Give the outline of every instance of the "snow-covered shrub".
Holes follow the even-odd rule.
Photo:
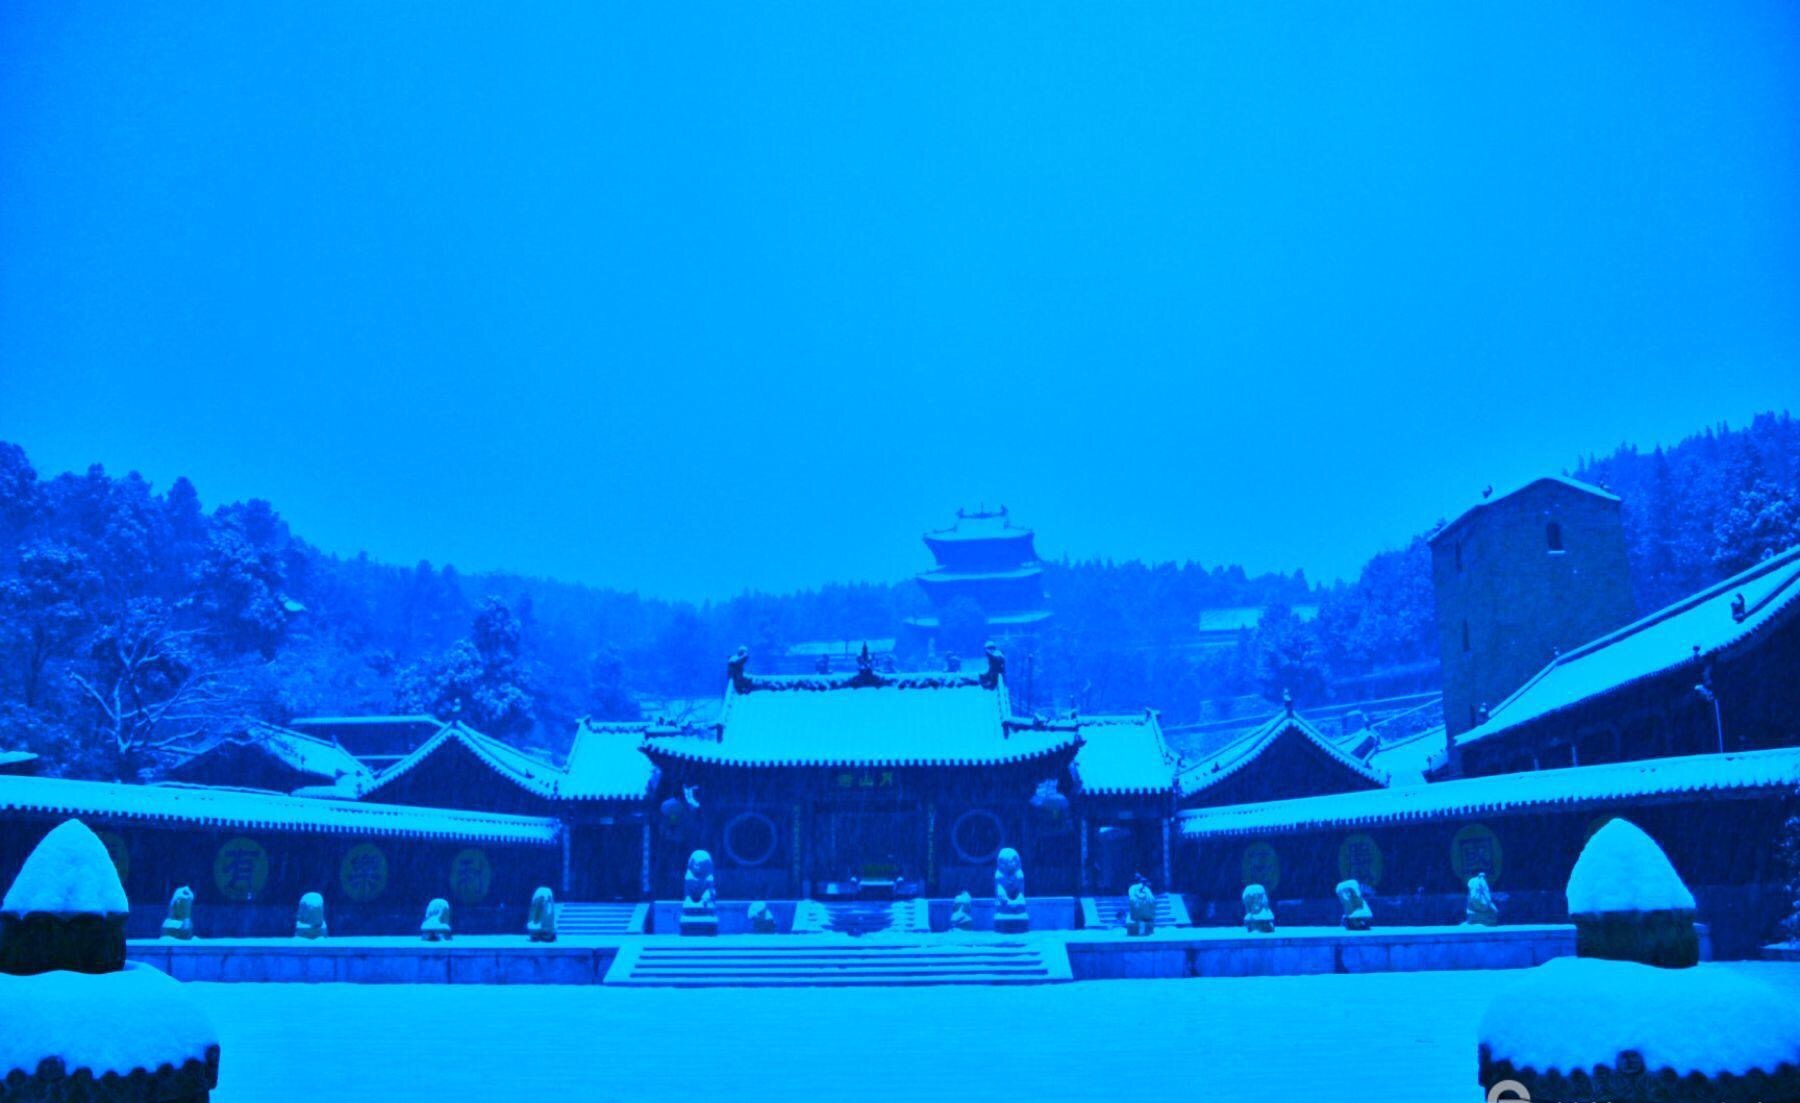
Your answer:
[[[1577,930],[1577,956],[1639,962],[1668,967],[1687,967],[1699,962],[1699,943],[1695,925],[1695,900],[1664,852],[1651,837],[1626,819],[1614,818],[1592,836],[1577,859],[1567,887],[1568,908]]]
[[[79,820],[70,819],[49,832],[27,858],[0,905],[0,973],[31,975],[57,970],[91,973],[113,973],[123,968],[125,956],[125,921],[130,908],[116,869],[102,841]]]

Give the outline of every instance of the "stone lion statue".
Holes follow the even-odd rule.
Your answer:
[[[1243,890],[1242,899],[1245,915],[1245,927],[1247,931],[1258,933],[1272,933],[1275,929],[1275,917],[1271,907],[1267,892],[1262,884],[1250,884]]]
[[[529,939],[534,942],[554,942],[556,938],[556,907],[553,892],[548,886],[541,886],[536,889],[531,897],[526,927]]]
[[[1468,880],[1468,894],[1466,908],[1465,925],[1499,926],[1499,914],[1497,906],[1494,901],[1484,873],[1479,872]]]
[[[684,910],[713,911],[716,901],[716,889],[713,859],[707,850],[695,850],[688,860],[684,877]]]
[[[424,919],[420,928],[423,939],[427,941],[451,940],[452,936],[451,915],[449,902],[442,898],[435,898],[429,902]]]
[[[183,885],[176,889],[169,903],[168,912],[161,929],[162,936],[176,939],[187,940],[194,938],[192,918],[194,895],[190,887]]]
[[[309,892],[302,895],[298,904],[295,923],[295,937],[317,939],[325,937],[327,933],[324,911],[324,900],[319,892]]]
[[[1366,931],[1370,929],[1372,921],[1372,912],[1364,897],[1360,883],[1353,878],[1337,884],[1336,893],[1343,908],[1343,927],[1348,930]]]
[[[1019,933],[1028,929],[1029,924],[1022,859],[1016,849],[1007,846],[999,851],[996,858],[995,885],[996,910],[995,919],[995,930],[1004,933]]]
[[[973,903],[971,894],[965,890],[958,893],[954,899],[949,921],[950,929],[957,931],[968,931],[974,928]]]
[[[1154,933],[1155,928],[1157,901],[1148,879],[1140,875],[1128,891],[1126,908],[1127,918],[1126,926],[1127,934],[1133,936],[1144,936]]]

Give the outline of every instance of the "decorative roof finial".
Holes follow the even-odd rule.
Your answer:
[[[1289,718],[1293,718],[1295,714],[1294,702],[1290,691],[1284,689],[1282,699],[1285,715]]]
[[[746,674],[746,667],[749,656],[748,646],[740,646],[728,660],[728,677],[734,689],[738,692],[748,692],[750,688],[749,680]]]
[[[985,688],[995,688],[1004,674],[1006,662],[1004,654],[992,640],[985,643],[984,650],[989,668],[980,678],[981,685]]]
[[[1482,494],[1483,500],[1488,500],[1492,495],[1494,490],[1493,485],[1489,484],[1484,487]]]
[[[868,643],[865,641],[862,645],[857,660],[859,670],[866,673],[872,671],[873,667],[873,660]]]
[[[1741,622],[1747,617],[1747,604],[1744,595],[1740,592],[1735,595],[1731,608],[1731,614],[1734,622]]]

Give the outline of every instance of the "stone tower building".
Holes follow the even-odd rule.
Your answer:
[[[1635,619],[1620,499],[1604,490],[1564,477],[1543,477],[1507,494],[1488,497],[1431,536],[1447,734],[1451,739],[1479,723],[1484,712],[1518,690],[1561,651],[1571,649]]]

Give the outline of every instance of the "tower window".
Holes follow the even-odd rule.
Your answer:
[[[1468,653],[1471,649],[1470,632],[1468,623],[1466,620],[1461,623],[1461,642],[1463,651]]]
[[[1559,523],[1552,521],[1546,525],[1546,538],[1548,550],[1552,552],[1560,552],[1565,550],[1562,530]]]

